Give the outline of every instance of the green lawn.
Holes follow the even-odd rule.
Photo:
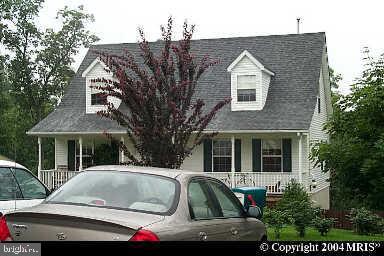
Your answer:
[[[373,235],[371,236],[359,235],[350,230],[336,229],[332,229],[327,235],[322,237],[316,229],[310,228],[306,229],[306,234],[304,238],[300,238],[297,233],[295,229],[291,226],[286,226],[288,227],[283,228],[281,234],[281,238],[278,240],[285,241],[343,241],[384,241],[384,235]],[[272,241],[276,239],[272,228],[268,228],[267,233],[268,231],[268,240]]]
[[[0,160],[10,160],[4,156],[0,154]]]

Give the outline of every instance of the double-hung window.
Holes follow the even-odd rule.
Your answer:
[[[231,140],[214,140],[213,143],[213,171],[216,172],[230,172],[231,170],[232,158],[232,147]]]
[[[282,170],[282,140],[280,139],[267,139],[262,141],[262,154],[263,172],[281,172]]]
[[[257,80],[256,75],[238,75],[237,78],[237,101],[240,102],[245,102],[256,101],[256,90]]]
[[[91,105],[103,105],[107,104],[107,97],[106,93],[102,92],[97,92],[99,93],[92,93],[91,96]]]

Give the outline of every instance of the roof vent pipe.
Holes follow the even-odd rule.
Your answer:
[[[301,18],[299,16],[297,19],[297,34],[300,34],[300,22]]]

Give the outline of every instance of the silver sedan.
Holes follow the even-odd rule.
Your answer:
[[[226,240],[237,241],[266,239],[266,230],[264,225],[258,218],[260,214],[259,208],[251,206],[247,212],[238,199],[228,187],[218,180],[201,174],[165,169],[143,167],[111,166],[99,166],[90,168],[74,177],[53,193],[40,205],[20,210],[6,215],[0,219],[0,238],[4,240],[25,241],[69,240],[73,241],[84,240],[160,241],[173,240],[219,241]]]

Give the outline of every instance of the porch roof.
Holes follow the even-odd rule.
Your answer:
[[[225,106],[216,116],[207,128],[211,130],[225,131],[260,130],[308,130],[315,107],[323,52],[325,45],[325,33],[301,34],[211,39],[196,40],[192,41],[192,52],[196,52],[197,58],[207,54],[214,59],[219,59],[220,63],[205,73],[196,89],[196,97],[204,99],[208,110],[220,100],[230,96],[231,80],[227,68],[245,49],[276,74],[271,81],[266,102],[262,111],[231,111],[230,105]],[[28,133],[34,135],[45,133],[93,133],[106,131],[114,133],[121,133],[126,130],[115,122],[101,117],[95,114],[86,114],[85,91],[86,81],[80,74],[98,57],[93,50],[104,51],[116,54],[121,54],[125,48],[140,62],[140,51],[136,42],[126,44],[115,44],[95,45],[91,47],[67,89],[65,94],[59,106],[44,119],[31,129]],[[162,41],[157,41],[150,44],[152,50],[158,54],[161,50]],[[121,107],[125,108],[122,103]]]

